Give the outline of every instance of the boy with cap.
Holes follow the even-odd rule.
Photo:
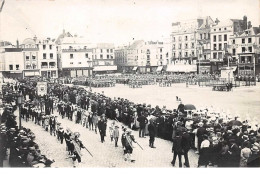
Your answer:
[[[118,128],[117,124],[113,130],[113,137],[115,140],[115,147],[118,147],[117,142],[118,144],[119,132],[119,126]]]

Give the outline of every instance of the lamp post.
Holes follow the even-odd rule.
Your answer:
[[[17,97],[17,103],[19,107],[19,128],[20,130],[22,126],[21,123],[21,106],[24,102],[23,95],[21,94],[20,93]]]
[[[91,91],[92,78],[92,74],[90,73],[91,71],[91,64],[93,62],[89,59],[87,62],[89,66],[89,75],[90,79],[89,86],[89,91]]]

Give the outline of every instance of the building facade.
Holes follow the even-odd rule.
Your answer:
[[[236,60],[238,70],[237,71],[239,76],[254,76],[259,74],[260,72],[259,66],[260,64],[260,27],[251,27],[251,28],[244,30],[246,31],[235,33],[230,39],[230,43],[229,50],[228,50],[232,58],[232,60]]]
[[[57,51],[58,66],[59,72],[59,76],[73,77],[88,76],[92,75],[92,48],[90,43],[84,38],[83,37],[73,36],[69,33],[65,33],[65,31],[63,31],[63,33],[58,37],[56,41]]]
[[[158,67],[162,67],[167,65],[170,61],[171,55],[171,44],[166,41],[165,42],[159,41],[150,41],[136,40],[138,41],[134,41],[131,45],[127,46],[121,47],[115,50],[115,56],[116,62],[119,67],[120,71],[126,72],[137,71],[141,73],[146,73],[153,72],[157,71]]]
[[[211,42],[211,59],[215,61],[223,61],[225,55],[230,41],[230,39],[234,34],[235,33],[242,32],[247,29],[247,18],[248,17],[244,16],[243,20],[237,19],[231,19],[221,22],[217,23],[216,25],[211,28],[211,38],[210,36]]]
[[[50,40],[52,39],[48,38],[44,40],[38,40],[37,43],[39,50],[38,65],[40,68],[40,73],[42,77],[51,78],[57,78],[58,76],[57,57],[57,51],[56,47],[55,40]]]
[[[93,49],[93,70],[95,74],[110,73],[116,72],[117,71],[117,67],[115,64],[115,48],[114,44],[108,43],[98,43]]]

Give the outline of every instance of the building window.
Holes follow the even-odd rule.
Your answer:
[[[176,55],[174,51],[173,56],[174,58]]]
[[[46,59],[46,53],[43,53],[43,59]]]
[[[186,50],[188,48],[188,44],[186,42],[185,47]]]
[[[173,49],[175,49],[175,44],[173,44]]]
[[[221,31],[221,28],[219,28],[219,31]]]
[[[73,64],[73,62],[70,62],[70,64]]]
[[[88,58],[88,53],[86,53],[85,56],[85,58]]]
[[[49,45],[49,49],[52,50],[52,45]]]
[[[73,59],[74,58],[73,54],[70,54],[70,59]]]
[[[160,59],[162,59],[162,55],[160,55]]]
[[[107,49],[107,53],[109,53],[109,49]]]
[[[110,53],[113,53],[113,49],[110,49]]]
[[[191,44],[192,48],[194,48],[194,43]]]
[[[162,53],[162,48],[160,48],[160,53]]]
[[[219,52],[218,55],[218,59],[222,59],[223,57],[222,56],[222,52]]]
[[[250,38],[248,38],[248,43],[252,43],[252,39]]]
[[[109,59],[109,55],[107,55],[107,59]]]
[[[50,59],[53,59],[53,53],[50,53]]]
[[[213,50],[217,50],[217,45],[215,44],[213,44]]]
[[[185,41],[187,41],[188,40],[188,36],[185,36]]]
[[[111,54],[110,59],[113,59],[113,55],[112,56]],[[138,55],[137,58],[138,60]]]
[[[13,65],[9,65],[9,70],[13,70]]]
[[[193,50],[192,52],[192,56],[194,56],[195,55]]]
[[[216,35],[214,35],[213,38],[213,42],[216,42]]]
[[[200,34],[200,39],[203,39],[203,34]]]
[[[182,48],[182,44],[179,44],[179,49],[181,49]]]
[[[236,55],[236,49],[232,49],[232,54],[233,56]]]
[[[252,52],[252,47],[248,47],[248,51],[251,52]]]
[[[219,46],[219,50],[222,50],[222,44],[220,42]]]
[[[242,53],[246,51],[245,47],[242,47]]]
[[[100,58],[101,59],[103,59],[103,55],[101,53]]]
[[[81,64],[81,62],[78,62],[78,64]]]
[[[183,53],[179,52],[179,57],[182,57],[182,54]]]
[[[46,49],[46,45],[43,45],[43,49],[45,50]]]
[[[32,55],[32,60],[36,60],[36,56],[34,55]]]
[[[213,53],[213,59],[217,59],[217,53]]]
[[[188,57],[188,52],[185,52],[185,57]]]
[[[26,60],[29,60],[29,56],[26,56]]]
[[[224,43],[224,48],[226,51],[227,47],[227,43]]]
[[[103,53],[103,51],[104,50],[100,49],[100,52]]]
[[[219,41],[222,41],[222,35],[219,35]]]
[[[227,41],[227,34],[224,34],[224,41]]]
[[[175,42],[175,37],[173,37],[173,42]]]
[[[179,41],[183,40],[182,39],[181,35],[180,37],[179,35]]]
[[[245,43],[245,39],[243,37],[242,39],[242,43],[244,44]]]
[[[216,31],[216,29],[213,30]]]
[[[16,70],[19,70],[19,65],[16,65]]]
[[[235,39],[233,39],[233,44],[235,44]]]
[[[226,26],[224,29],[225,30],[227,30]]]

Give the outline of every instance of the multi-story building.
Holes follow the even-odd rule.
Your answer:
[[[35,39],[29,38],[25,39],[21,45],[20,44],[20,48],[22,48],[23,59],[24,65],[23,73],[23,77],[31,77],[40,76],[39,58],[39,48],[38,43],[36,37],[33,38]]]
[[[211,38],[210,36],[211,44],[211,59],[214,61],[223,61],[225,55],[229,44],[230,37],[235,33],[245,31],[243,30],[247,29],[247,18],[248,17],[244,16],[243,20],[237,19],[231,19],[224,21],[220,22],[216,25],[212,27],[211,28]]]
[[[162,70],[162,67],[167,65],[170,61],[171,55],[170,48],[170,44],[166,42],[152,41],[148,41],[138,40],[134,42],[131,45],[122,47],[116,50],[115,53],[116,62],[119,67],[120,70],[127,72],[134,70],[135,71],[137,70],[142,73],[149,72],[154,72],[160,67],[159,69]]]
[[[236,60],[237,65],[238,69],[238,75],[245,76],[245,75],[252,76],[256,75],[260,73],[260,27],[251,27],[242,32],[238,32],[233,35],[230,39],[230,45],[228,50],[231,55],[233,60]]]
[[[57,60],[57,51],[56,47],[55,40],[50,40],[52,39],[48,38],[44,40],[38,40],[37,43],[39,50],[38,62],[39,64],[41,76],[43,77],[52,78],[50,77],[56,78],[58,77]]]
[[[204,18],[200,18],[188,20],[180,22],[172,23],[172,34],[171,32],[172,40],[172,60],[174,64],[178,63],[187,64],[196,64],[196,60],[198,59],[198,54],[197,47],[199,43],[198,44],[198,39],[202,42],[202,40],[208,40],[209,38],[208,30],[213,21],[210,17],[206,17]],[[203,42],[206,45],[210,43],[205,43]]]
[[[88,76],[92,75],[92,49],[91,45],[85,38],[76,36],[73,36],[69,33],[65,33],[65,31],[63,31],[63,33],[58,37],[56,41],[57,49],[57,54],[59,73],[60,76],[78,77],[83,76]]]
[[[117,71],[117,67],[115,64],[115,49],[114,44],[106,43],[98,43],[93,49],[93,70],[95,74],[104,73],[108,73]]]

